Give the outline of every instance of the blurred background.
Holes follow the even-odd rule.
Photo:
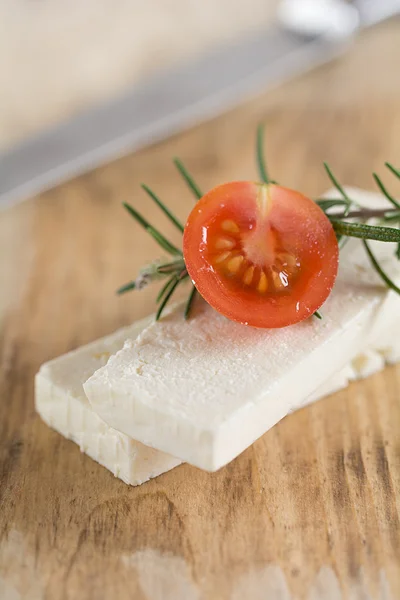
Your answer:
[[[241,35],[264,28],[275,16],[277,0],[253,0],[249,3],[238,0],[120,0],[92,0],[64,2],[60,0],[42,0],[36,3],[25,0],[3,0],[0,4],[0,84],[2,92],[0,118],[0,148],[3,149],[94,104],[113,98],[158,70],[191,59]]]
[[[158,70],[191,59],[241,35],[264,28],[275,16],[277,0],[176,0],[72,0],[66,3],[61,0],[42,0],[36,3],[25,0],[3,0],[0,4],[0,84],[2,92],[0,103],[0,148],[4,148],[95,104],[113,98]]]
[[[150,0],[141,3],[136,0],[68,2],[4,0],[0,5],[0,83],[2,91],[0,106],[0,206],[32,195],[78,174],[229,110],[234,106],[345,52],[362,31],[396,15],[400,0],[252,0],[245,2],[238,0]]]

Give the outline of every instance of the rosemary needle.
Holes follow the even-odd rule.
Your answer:
[[[395,292],[400,295],[400,289],[388,276],[383,270],[379,264],[368,243],[365,239],[362,242],[369,257],[373,266],[383,281],[385,282],[387,286]]]
[[[159,207],[174,225],[183,233],[184,229],[183,225],[168,208],[152,190],[145,184],[141,184],[142,189],[146,192],[149,196]]]
[[[347,202],[348,204],[351,203],[351,200],[345,191],[343,187],[338,181],[336,177],[334,176],[332,171],[330,167],[327,162],[324,162],[324,167],[327,173],[329,178],[334,186],[339,192],[342,196]]]
[[[169,289],[176,280],[177,279],[176,274],[169,279],[167,281],[163,287],[161,289],[158,295],[157,296],[156,301],[157,303],[160,302],[163,297],[165,293],[167,293]]]
[[[345,204],[344,212],[344,216],[347,216],[349,214],[351,207],[351,201],[344,189],[333,174],[332,170],[329,166],[328,163],[324,162],[324,167],[327,173],[329,178],[334,186],[338,191],[344,199],[344,206]],[[339,248],[342,248],[344,244],[343,235],[336,231],[336,235],[339,246]]]
[[[193,284],[193,288],[190,294],[185,308],[184,317],[186,321],[190,316],[191,311],[193,304],[194,299],[197,293],[197,289]]]
[[[259,176],[261,181],[266,184],[276,184],[277,182],[270,179],[268,173],[266,163],[264,147],[264,134],[265,128],[264,124],[260,124],[257,129],[256,144],[256,156]]]
[[[122,286],[117,290],[117,294],[120,295],[124,293],[135,289],[136,287],[136,281],[134,280]]]
[[[174,163],[177,168],[184,179],[189,188],[193,193],[197,199],[200,199],[203,195],[200,189],[185,167],[182,162],[179,158],[175,158]]]
[[[156,320],[157,322],[160,318],[164,309],[166,306],[170,298],[179,284],[181,279],[179,277],[175,277],[172,281],[173,283],[166,294],[157,312],[155,321]]]
[[[382,193],[395,208],[400,209],[400,205],[387,190],[383,183],[376,173],[373,173],[373,177],[377,185]]]
[[[326,211],[333,207],[338,206],[343,206],[343,205],[347,206],[347,201],[338,199],[319,199],[315,201],[320,207],[322,210]]]
[[[265,157],[264,152],[264,146],[263,142],[264,136],[264,125],[260,124],[257,129],[256,148],[256,152],[258,169],[260,180],[266,184],[269,184],[270,182],[267,170]]]
[[[396,177],[400,179],[400,170],[396,169],[394,166],[387,162],[386,161],[385,165]]]
[[[182,255],[182,251],[180,250],[167,240],[163,234],[162,234],[156,229],[139,213],[128,203],[122,203],[126,209],[137,222],[147,231],[148,231],[155,241],[167,252],[173,255]]]

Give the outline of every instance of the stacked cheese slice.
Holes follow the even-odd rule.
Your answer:
[[[386,362],[396,362],[400,357],[400,343],[396,342],[394,322],[400,321],[400,297],[384,286],[371,266],[359,241],[350,241],[341,254],[339,274],[333,291],[322,309],[323,321],[312,318],[293,326],[278,330],[258,330],[230,322],[201,301],[196,304],[193,317],[186,323],[183,319],[181,306],[174,307],[158,324],[151,317],[43,365],[36,378],[36,406],[39,413],[50,426],[80,445],[81,449],[127,483],[137,485],[186,461],[203,469],[213,471],[228,463],[288,413],[347,385],[350,380],[368,375],[382,368]],[[383,267],[395,280],[400,281],[400,267],[391,244],[373,244]],[[383,203],[381,197],[351,189],[351,195],[362,204],[377,207]]]

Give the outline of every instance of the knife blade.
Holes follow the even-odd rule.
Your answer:
[[[332,59],[347,47],[347,39],[322,35],[303,35],[277,25],[269,30],[260,32],[220,48],[192,62],[159,74],[136,86],[121,97],[105,105],[92,109],[40,134],[18,146],[0,155],[0,209],[29,197],[123,155],[163,139],[203,120],[216,116],[266,88]]]
[[[215,116],[265,88],[332,58],[342,48],[342,43],[320,37],[306,37],[277,28],[220,48],[196,61],[162,73],[135,87],[123,96],[107,104],[92,109],[40,134],[0,156],[0,208],[49,188],[127,153],[158,141],[202,120]]]

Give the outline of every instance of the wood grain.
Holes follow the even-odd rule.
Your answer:
[[[0,215],[0,358],[0,600],[136,599],[141,600],[314,600],[365,599],[394,600],[400,597],[400,367],[394,367],[285,419],[227,467],[212,475],[184,465],[138,488],[129,488],[39,421],[33,409],[33,377],[42,362],[146,314],[153,305],[155,289],[118,299],[113,293],[117,286],[134,275],[142,263],[158,254],[156,246],[124,213],[119,204],[128,199],[173,233],[139,190],[141,180],[154,187],[183,219],[193,201],[171,165],[171,156],[182,156],[204,190],[226,179],[254,177],[253,143],[256,124],[263,119],[267,125],[270,169],[276,179],[314,196],[329,187],[320,162],[328,159],[341,181],[372,189],[371,170],[384,173],[384,160],[400,163],[400,80],[398,68],[400,22],[393,22],[367,33],[341,60],[260,97],[214,121],[75,180]]]

